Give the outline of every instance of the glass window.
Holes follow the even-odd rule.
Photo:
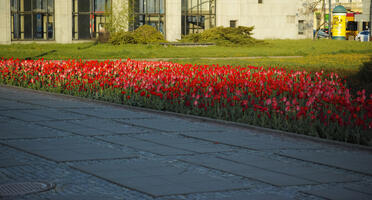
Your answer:
[[[104,31],[104,26],[106,23],[108,15],[111,13],[111,0],[72,0],[73,4],[73,39],[77,40],[80,39],[92,39],[98,37],[99,33]]]
[[[216,0],[182,0],[182,34],[185,35],[192,33],[198,33],[211,28],[215,27],[216,23]]]
[[[11,0],[11,34],[12,40],[54,40],[54,0]]]
[[[161,32],[164,33],[164,21],[165,17],[164,12],[164,0],[130,0],[130,2],[129,6],[131,9],[131,18],[129,21],[129,30],[133,31],[134,30],[141,26],[146,24],[154,27]]]
[[[298,33],[299,35],[303,35],[304,33],[305,28],[304,21],[305,20],[299,20],[298,23]]]

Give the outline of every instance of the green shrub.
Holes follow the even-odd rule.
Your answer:
[[[154,44],[164,42],[166,42],[163,35],[157,30],[153,27],[149,25],[144,25],[132,32],[120,31],[113,34],[112,35],[110,39],[110,42],[115,45],[130,44]]]
[[[112,34],[109,41],[114,45],[132,44],[136,44],[136,41],[134,37],[132,32],[120,31]]]
[[[133,32],[133,35],[137,43],[142,44],[151,44],[156,43],[165,42],[164,36],[155,28],[149,25],[144,25],[140,27]]]
[[[238,45],[241,46],[254,44],[258,42],[260,42],[259,41],[253,38],[252,35],[252,31],[255,27],[248,27],[240,26],[236,28],[226,27],[228,28],[222,27],[217,27],[203,31],[204,32],[193,34],[187,35],[183,37],[182,42],[206,43],[215,43],[219,45],[230,46],[234,46]]]

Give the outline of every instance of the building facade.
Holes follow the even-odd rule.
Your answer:
[[[7,44],[19,41],[32,41],[42,42],[47,41],[61,43],[71,43],[76,41],[93,39],[106,30],[108,22],[118,29],[133,31],[140,26],[146,24],[153,26],[163,33],[167,41],[177,41],[183,35],[201,32],[207,29],[218,26],[230,27],[243,26],[255,26],[253,38],[262,39],[296,39],[311,38],[313,34],[313,14],[307,6],[311,0],[192,0],[0,0],[0,44]]]

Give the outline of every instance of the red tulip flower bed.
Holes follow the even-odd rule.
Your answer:
[[[107,61],[103,62],[93,61],[54,61],[34,60],[0,59],[0,83],[79,96],[131,105],[210,117],[219,119],[235,121],[260,126],[359,144],[371,144],[372,116],[372,95],[361,91],[355,96],[351,95],[342,80],[336,74],[310,73],[303,71],[288,72],[282,69],[272,68],[266,69],[252,66],[242,67],[207,65],[202,66],[184,65],[167,62],[152,62],[128,60],[124,62],[120,61]]]

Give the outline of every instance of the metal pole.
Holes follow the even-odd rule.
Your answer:
[[[329,0],[329,8],[328,23],[328,33],[330,38],[331,36],[331,24],[332,26],[331,21],[331,17],[332,11],[331,0]]]

